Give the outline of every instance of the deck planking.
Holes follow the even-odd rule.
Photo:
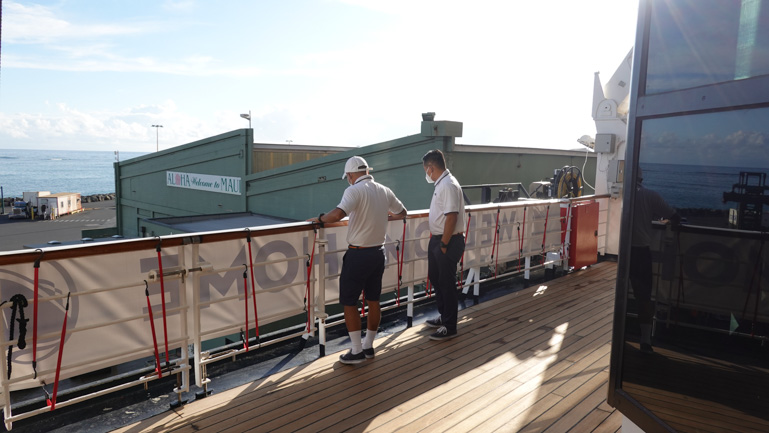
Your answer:
[[[605,262],[546,283],[546,289],[535,286],[460,310],[459,336],[447,341],[435,342],[428,339],[429,329],[421,325],[378,339],[375,344],[376,358],[356,366],[341,365],[336,353],[191,403],[183,407],[121,428],[120,432],[212,432],[217,431],[300,432],[483,431],[617,432],[621,425],[621,417],[606,401],[616,265]]]

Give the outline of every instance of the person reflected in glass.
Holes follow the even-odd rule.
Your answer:
[[[639,166],[638,171],[638,182],[635,197],[633,217],[629,279],[633,294],[636,299],[641,336],[640,345],[640,350],[645,353],[653,353],[651,338],[653,317],[655,313],[655,306],[652,297],[653,284],[651,247],[652,237],[652,221],[670,222],[674,226],[680,225],[680,216],[658,193],[645,187],[642,183],[643,179],[643,172]]]

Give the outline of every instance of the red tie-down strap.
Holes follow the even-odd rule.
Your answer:
[[[562,223],[561,239],[560,260],[563,260],[566,247],[566,236],[570,219],[571,209],[571,201],[567,206],[566,218]]]
[[[464,272],[463,262],[464,260],[465,250],[463,250],[462,255],[460,261],[460,272],[457,281],[458,289],[462,289],[462,280]],[[468,213],[468,218],[464,235],[465,244],[467,241],[469,228],[471,217],[471,213]]]
[[[526,211],[527,209],[525,205],[524,207],[523,224],[523,232],[522,234],[521,229],[520,225],[518,229],[519,231],[519,258],[517,267],[517,271],[520,271],[520,264],[522,256],[522,251],[523,247],[522,244],[525,237],[525,231]]]
[[[154,319],[150,300],[149,295],[148,286],[148,282],[144,279],[145,287],[145,293],[149,315],[150,322],[154,347],[154,351],[156,363],[156,371],[158,375],[158,378],[162,378],[162,371],[159,358],[159,353],[155,328],[154,323]]]
[[[547,227],[549,216],[550,205],[548,205],[546,213],[546,218],[544,224],[544,230],[542,244],[542,254],[544,257],[545,253],[545,247],[547,231]]]
[[[55,408],[59,382],[63,350],[66,334],[67,320],[69,307],[70,293],[68,293],[67,300],[61,334],[59,348],[56,371],[55,376],[52,399],[48,403],[50,406],[52,412]]]
[[[398,261],[397,266],[397,270],[398,274],[397,279],[397,292],[396,305],[400,307],[400,290],[402,283],[402,276],[405,246],[406,220],[406,218],[403,218],[403,231],[402,238],[396,245],[396,257]]]
[[[495,227],[494,238],[492,247],[491,258],[492,261],[495,261],[495,251],[497,254],[497,258],[494,266],[494,270],[493,274],[495,279],[497,275],[498,253],[497,249],[499,234],[499,223],[500,209],[498,206]]]
[[[304,301],[307,314],[306,330],[308,334],[312,330],[311,317],[311,293],[310,288],[311,280],[310,280],[313,263],[315,248],[317,237],[317,229],[313,227],[314,234],[314,238],[311,251],[308,259],[306,263],[307,270],[306,287],[306,291]]]
[[[162,310],[163,324],[165,351],[166,365],[169,365],[168,341],[167,330],[167,322],[166,305],[164,291],[164,279],[162,263],[161,249],[162,239],[158,237],[158,242],[156,245],[157,258],[158,262],[159,275],[161,291],[161,300]]]
[[[255,291],[255,282],[253,266],[254,266],[252,255],[250,229],[247,228],[247,243],[249,258],[249,262],[251,282],[253,305],[255,320],[255,325],[256,341],[258,345],[260,340],[258,319],[258,315],[256,298]]]
[[[431,295],[431,289],[430,285],[429,272],[426,281],[425,291],[428,297],[432,296]],[[432,233],[430,233],[429,239],[431,239],[432,235]],[[429,246],[428,248],[428,257],[430,253],[429,252]],[[429,261],[429,256],[428,258],[428,263]],[[428,268],[429,270],[429,266],[428,264]],[[429,245],[429,241],[428,244]]]
[[[249,351],[248,332],[249,317],[248,316],[248,265],[244,265],[245,269],[243,273],[244,289],[244,297],[245,319],[245,331],[241,330],[241,339],[242,337],[244,347],[247,353]]]

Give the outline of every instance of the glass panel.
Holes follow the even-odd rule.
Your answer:
[[[668,0],[653,2],[649,42],[649,53],[647,73],[646,93],[651,94],[683,89],[769,74],[769,1],[755,0],[706,0],[672,1]]]
[[[639,161],[643,178],[635,200],[624,356],[622,370],[622,388],[669,425],[680,431],[769,430],[769,261],[769,239],[764,232],[769,230],[769,189],[765,180],[769,171],[769,108],[753,109],[645,120],[642,125]],[[678,216],[683,218],[680,226],[652,221],[663,217],[675,222]]]

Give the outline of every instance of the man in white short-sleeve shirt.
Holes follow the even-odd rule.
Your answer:
[[[345,191],[339,205],[334,209],[309,220],[320,224],[336,222],[349,215],[347,240],[349,247],[343,258],[343,264],[339,282],[340,294],[340,302],[344,308],[345,321],[352,347],[348,352],[340,356],[340,361],[345,364],[357,364],[368,358],[374,358],[373,342],[376,336],[381,317],[379,302],[385,265],[384,246],[389,216],[405,217],[408,211],[389,188],[376,182],[368,172],[370,168],[367,162],[361,156],[352,156],[346,163],[343,177],[350,185]],[[361,319],[357,309],[357,302],[362,291],[369,310],[365,340],[361,341]]]
[[[457,265],[465,249],[464,233],[465,225],[464,196],[459,182],[447,169],[443,153],[436,149],[425,154],[422,159],[427,182],[435,184],[429,212],[429,224],[431,235],[428,247],[428,276],[435,290],[437,307],[440,315],[434,319],[427,320],[426,325],[437,329],[429,338],[437,341],[453,338],[457,333],[458,299],[456,279]]]

